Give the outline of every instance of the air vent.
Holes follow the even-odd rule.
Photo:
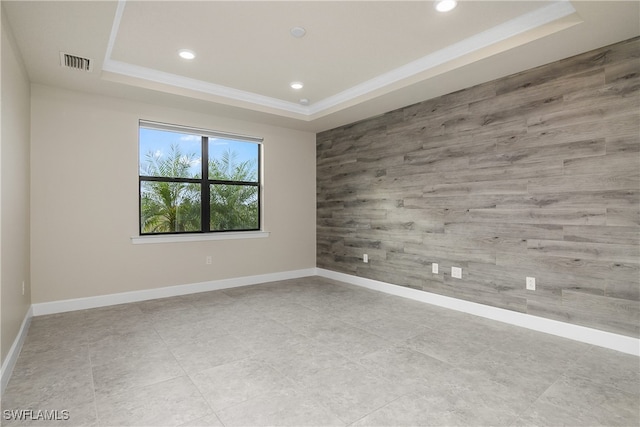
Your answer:
[[[61,66],[68,68],[90,72],[93,70],[93,60],[91,59],[78,56],[62,52],[60,52]]]

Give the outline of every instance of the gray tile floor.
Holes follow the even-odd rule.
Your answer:
[[[3,419],[3,425],[198,426],[241,426],[284,425],[294,426],[491,425],[495,426],[572,425],[640,425],[640,364],[636,357],[316,277],[308,278],[34,318],[26,341],[2,401],[3,410],[20,409],[69,411],[69,420],[16,422]]]

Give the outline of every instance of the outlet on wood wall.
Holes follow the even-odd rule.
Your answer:
[[[321,133],[317,137],[317,267],[636,337],[640,330],[640,39],[634,39],[387,113],[381,116]],[[536,291],[525,290],[525,277],[536,277]],[[451,266],[462,267],[462,279],[450,278]],[[431,273],[432,262],[440,264],[440,274]],[[366,252],[370,262],[361,262]]]

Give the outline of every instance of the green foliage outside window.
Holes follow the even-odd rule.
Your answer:
[[[259,219],[258,144],[234,141],[212,144],[204,136],[202,142],[203,152],[209,152],[205,178],[202,177],[201,152],[184,152],[179,144],[173,143],[166,149],[149,149],[140,160],[140,233],[145,234],[246,230],[259,230]],[[202,199],[208,196],[208,206],[202,206]],[[208,213],[208,224],[203,224],[202,220]],[[244,150],[242,157],[235,149]]]

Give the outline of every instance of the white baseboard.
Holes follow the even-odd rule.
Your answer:
[[[621,335],[581,326],[499,308],[471,302],[383,282],[328,270],[320,268],[316,268],[317,275],[374,290],[423,302],[454,310],[471,314],[537,331],[542,332],[615,350],[640,357],[640,340],[635,338]]]
[[[244,286],[316,275],[316,268],[305,269],[226,279],[190,284],[173,286],[105,295],[32,304],[33,316],[38,316],[114,305],[197,293]]]
[[[17,336],[14,341],[0,369],[0,395],[3,394],[7,386],[25,340],[31,320],[33,316],[33,310],[31,306],[25,315]]]

